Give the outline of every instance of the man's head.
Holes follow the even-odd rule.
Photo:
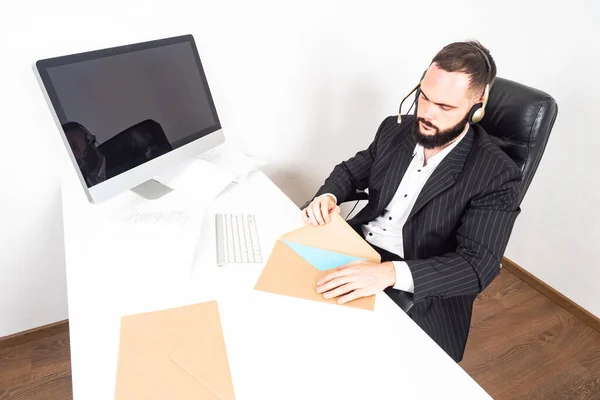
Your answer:
[[[467,121],[468,113],[475,104],[482,102],[485,88],[487,84],[491,85],[496,75],[496,65],[488,50],[476,41],[469,42],[458,42],[447,45],[434,57],[422,80],[417,105],[414,132],[417,142],[426,148],[434,148],[443,146],[454,140],[464,131]],[[481,51],[487,55],[491,68],[489,73],[484,56]]]

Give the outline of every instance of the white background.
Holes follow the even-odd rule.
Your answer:
[[[0,178],[3,185],[0,205],[0,337],[67,318],[67,306],[58,168],[67,156],[30,66],[37,59],[188,33],[194,33],[226,136],[242,145],[248,154],[269,160],[268,174],[298,205],[313,195],[335,164],[367,146],[383,118],[396,112],[399,101],[414,85],[437,51],[451,41],[476,38],[490,49],[498,65],[498,75],[542,89],[553,95],[559,103],[559,116],[540,167],[526,197],[506,255],[571,299],[600,317],[600,213],[596,212],[600,199],[596,150],[600,144],[600,123],[595,113],[600,101],[600,86],[597,76],[600,5],[592,1],[519,1],[489,2],[459,0],[419,2],[383,1],[193,1],[174,0],[151,2],[14,2],[0,14],[0,94],[2,126],[0,153]]]

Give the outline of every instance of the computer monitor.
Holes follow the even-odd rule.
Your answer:
[[[193,36],[186,35],[40,60],[35,63],[34,70],[75,169],[90,202],[95,203],[101,202],[129,189],[150,198],[164,194],[152,179],[182,163],[224,142],[224,136]]]

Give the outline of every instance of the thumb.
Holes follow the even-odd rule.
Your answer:
[[[339,206],[335,205],[336,206],[331,207],[329,213],[332,214],[330,213],[340,214],[341,210]]]

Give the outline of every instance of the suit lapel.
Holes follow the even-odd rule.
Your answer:
[[[414,149],[416,145],[416,141],[410,132],[400,132],[398,136],[407,135],[403,138],[392,145],[391,154],[392,159],[385,173],[385,176],[376,209],[376,215],[379,215],[392,199],[412,159]],[[409,129],[413,125],[407,123],[402,129],[404,130]]]
[[[474,134],[472,128],[471,127],[465,136],[447,156],[441,162],[427,181],[420,193],[414,206],[408,218],[410,218],[423,208],[426,204],[455,183],[457,175],[462,171],[465,162],[474,142]]]

